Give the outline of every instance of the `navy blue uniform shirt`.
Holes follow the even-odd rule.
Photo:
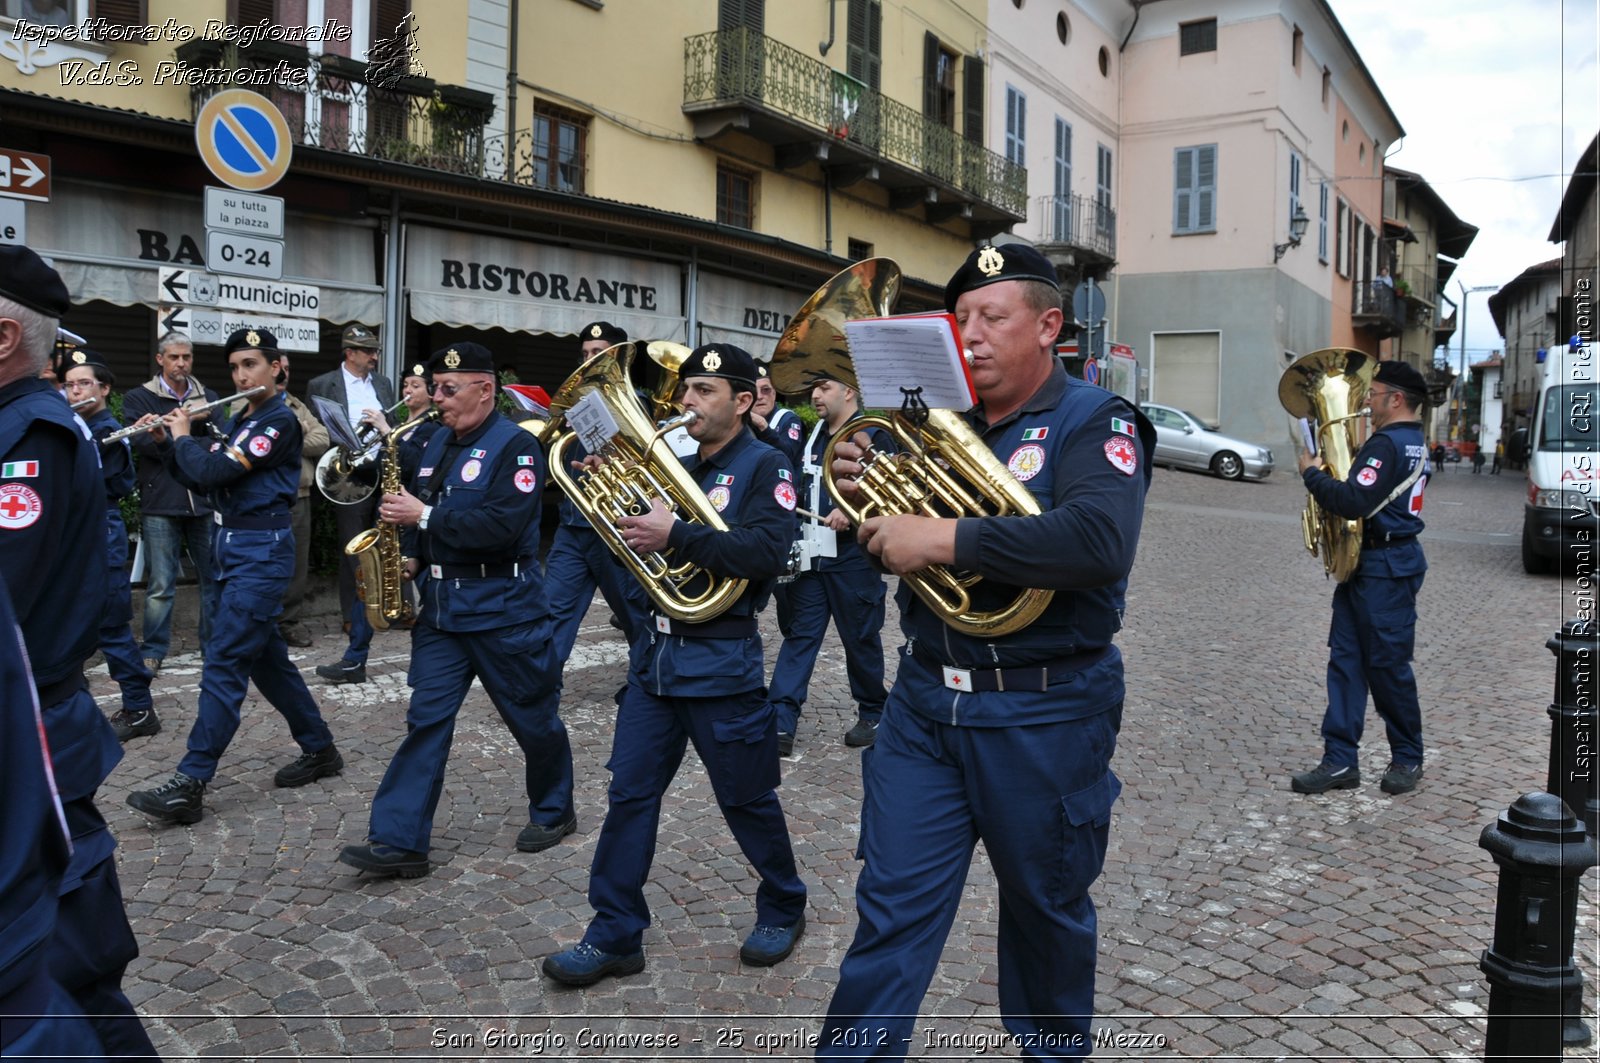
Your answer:
[[[785,457],[791,468],[797,468],[800,463],[807,429],[804,423],[794,411],[783,407],[775,407],[766,429],[755,436],[758,440],[779,450]]]
[[[193,489],[207,493],[223,527],[262,529],[290,527],[290,511],[296,499],[301,468],[302,433],[298,418],[279,394],[271,397],[254,412],[246,410],[226,421],[223,432],[226,442],[209,442],[193,435],[166,441],[160,449],[164,460],[170,463],[175,478]]]
[[[1322,508],[1333,514],[1350,519],[1367,517],[1428,457],[1419,422],[1393,422],[1374,432],[1352,459],[1348,477],[1342,481],[1317,468],[1308,468],[1302,477],[1308,491]],[[1423,530],[1422,507],[1428,475],[1425,471],[1414,483],[1366,521],[1366,538],[1413,539],[1409,547],[1362,551],[1358,572],[1369,575],[1411,576],[1426,570],[1425,558],[1413,538]]]
[[[548,615],[548,603],[538,569],[540,505],[547,462],[536,437],[492,410],[484,422],[460,439],[448,428],[435,433],[425,447],[415,479],[415,494],[429,509],[425,526],[406,533],[402,541],[423,566],[418,581],[424,621],[439,630],[466,633],[528,623]],[[494,566],[488,575],[460,576],[463,566]]]
[[[86,421],[96,441],[101,443],[99,454],[106,491],[108,508],[117,510],[119,501],[133,493],[136,485],[132,460],[131,442],[126,439],[107,445],[103,443],[104,438],[122,427],[108,409],[103,409]]]
[[[675,562],[689,562],[717,576],[750,580],[747,588],[721,618],[753,617],[765,607],[775,580],[785,570],[790,546],[796,535],[794,507],[798,503],[793,474],[781,452],[759,441],[747,426],[708,460],[692,454],[681,460],[728,528],[722,532],[697,522],[675,521],[667,541]],[[757,689],[765,683],[760,637],[708,638],[652,630],[652,643],[642,654],[639,677],[645,690],[665,697],[727,696]]]

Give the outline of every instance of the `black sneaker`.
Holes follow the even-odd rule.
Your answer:
[[[431,869],[427,854],[405,850],[383,844],[370,842],[366,844],[347,846],[340,853],[338,860],[362,871],[385,877],[415,878],[427,875]]]
[[[1391,762],[1380,781],[1380,789],[1387,794],[1398,795],[1410,792],[1416,788],[1423,774],[1423,765],[1402,765],[1397,762]]]
[[[536,853],[552,847],[564,837],[576,831],[576,816],[561,824],[551,828],[530,822],[519,834],[516,844],[517,851],[529,853]]]
[[[780,732],[776,733],[779,757],[788,757],[792,755],[795,741],[795,735],[791,732]]]
[[[166,823],[191,824],[198,822],[204,816],[202,803],[205,782],[175,772],[169,781],[152,790],[131,792],[127,799],[129,806]]]
[[[571,949],[546,957],[542,964],[543,973],[561,983],[571,986],[588,986],[608,976],[623,976],[641,972],[645,965],[645,957],[642,951],[628,955],[606,953],[585,942],[581,942]]]
[[[1316,794],[1336,789],[1349,789],[1357,787],[1360,782],[1359,768],[1352,766],[1335,766],[1324,760],[1313,769],[1293,776],[1291,780],[1291,787],[1294,792],[1305,794]]]
[[[293,762],[278,771],[274,777],[275,786],[283,788],[303,786],[322,778],[338,774],[343,770],[343,758],[332,744],[323,749],[309,753],[304,753]]]
[[[333,664],[316,666],[315,671],[318,676],[332,683],[362,683],[366,681],[365,662],[352,662],[342,660]]]
[[[847,732],[844,740],[846,745],[852,747],[867,747],[874,744],[879,720],[862,718]]]
[[[805,929],[805,919],[803,915],[794,924],[784,927],[761,925],[755,926],[742,944],[739,955],[741,962],[750,966],[773,966],[790,955]]]
[[[135,737],[156,735],[163,728],[154,708],[138,712],[122,709],[109,719],[119,741],[124,742]]]

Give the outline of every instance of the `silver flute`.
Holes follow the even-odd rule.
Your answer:
[[[266,391],[266,386],[258,386],[248,390],[198,406],[184,406],[185,411],[191,416],[238,401],[252,398]],[[160,419],[144,424],[138,424],[121,429],[106,436],[101,443],[109,443],[132,437],[154,429],[164,427],[164,421]]]

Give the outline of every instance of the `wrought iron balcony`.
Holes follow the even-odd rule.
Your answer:
[[[273,73],[271,84],[250,83],[250,87],[271,99],[283,114],[295,143],[475,176],[485,176],[484,128],[494,112],[494,99],[489,94],[412,75],[380,75],[365,62],[332,55],[312,57],[305,49],[266,40],[244,49],[213,39],[194,39],[177,47],[178,59],[197,69],[248,69]],[[192,106],[196,116],[207,99],[231,85],[198,83],[191,87]]]
[[[1038,213],[1042,235],[1038,242],[1041,251],[1047,254],[1058,251],[1085,253],[1108,264],[1114,263],[1116,255],[1116,211],[1109,206],[1081,194],[1035,197],[1034,206]]]
[[[1356,327],[1370,329],[1380,338],[1398,335],[1404,330],[1406,321],[1403,303],[1391,283],[1372,280],[1353,284],[1352,322]]]
[[[708,138],[732,126],[786,149],[807,141],[808,156],[833,168],[855,167],[854,174],[906,193],[898,204],[928,203],[930,217],[947,215],[935,207],[952,207],[975,218],[1013,223],[1026,219],[1026,170],[917,112],[783,43],[742,27],[686,37],[683,111],[697,118],[697,133]]]

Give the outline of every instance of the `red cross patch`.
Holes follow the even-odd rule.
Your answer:
[[[251,438],[248,448],[251,454],[259,459],[270,453],[273,444],[271,439],[264,435],[258,435]]]
[[[794,510],[797,504],[797,497],[793,485],[787,481],[779,481],[774,490],[774,497],[781,506],[787,510]]]
[[[1119,471],[1131,477],[1137,470],[1137,452],[1132,439],[1122,435],[1114,435],[1105,442],[1103,449],[1108,461]]]
[[[42,501],[39,494],[31,488],[22,484],[13,482],[0,485],[0,530],[21,530],[34,524],[42,514]]]
[[[537,479],[532,469],[526,468],[519,468],[514,475],[514,483],[517,489],[523,493],[532,493],[537,485]]]

